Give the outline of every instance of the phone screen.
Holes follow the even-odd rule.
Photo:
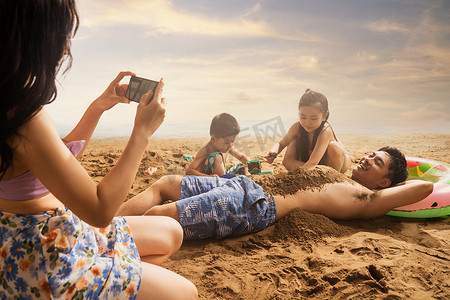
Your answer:
[[[149,90],[153,90],[153,93],[148,102],[149,103],[152,101],[155,93],[156,88],[159,82],[138,77],[134,76],[131,76],[129,84],[125,96],[130,100],[139,103],[141,99],[143,94],[147,93]]]

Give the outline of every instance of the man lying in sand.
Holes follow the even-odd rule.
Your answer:
[[[240,176],[230,179],[207,177],[170,175],[161,178],[146,190],[123,204],[119,210],[118,215],[155,215],[170,216],[182,224],[185,239],[223,238],[257,232],[262,230],[279,220],[293,210],[299,208],[312,213],[321,214],[334,219],[356,219],[382,216],[392,209],[422,200],[433,191],[433,183],[423,181],[404,181],[407,176],[405,159],[402,153],[395,148],[385,147],[364,157],[352,171],[351,179],[333,169],[323,166],[307,169],[299,169],[292,173],[285,173],[258,179],[265,189],[246,176]],[[165,200],[178,200],[164,205]]]

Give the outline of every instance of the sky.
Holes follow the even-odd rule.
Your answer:
[[[156,133],[156,137],[208,137],[210,121],[216,114],[227,112],[235,116],[241,127],[241,136],[283,134],[298,118],[298,101],[307,88],[323,93],[328,98],[330,113],[329,121],[337,134],[428,133],[450,134],[450,1],[388,0],[366,1],[356,0],[329,1],[321,0],[252,0],[202,1],[184,0],[79,0],[80,27],[72,43],[73,64],[71,70],[59,79],[58,99],[47,107],[59,133],[63,136],[73,128],[89,104],[99,96],[120,71],[129,70],[144,78],[159,80],[162,76],[165,80],[164,95],[168,101],[165,121]],[[117,105],[103,115],[94,137],[128,136],[131,132],[137,103]],[[127,76],[122,82],[129,82]]]

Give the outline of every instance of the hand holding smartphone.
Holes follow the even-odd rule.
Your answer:
[[[155,93],[156,88],[159,82],[142,78],[135,76],[131,76],[125,96],[131,101],[133,101],[139,103],[141,99],[143,94],[147,93],[150,90],[154,91],[148,102],[149,103],[153,100]]]

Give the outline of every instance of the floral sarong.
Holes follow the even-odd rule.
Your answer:
[[[130,231],[129,227],[124,218],[114,218],[111,224],[105,228],[95,228],[82,221],[69,210],[65,208],[39,214],[27,215],[14,214],[0,211],[0,299],[7,299],[123,299],[135,299],[139,288],[142,270],[140,258]]]

